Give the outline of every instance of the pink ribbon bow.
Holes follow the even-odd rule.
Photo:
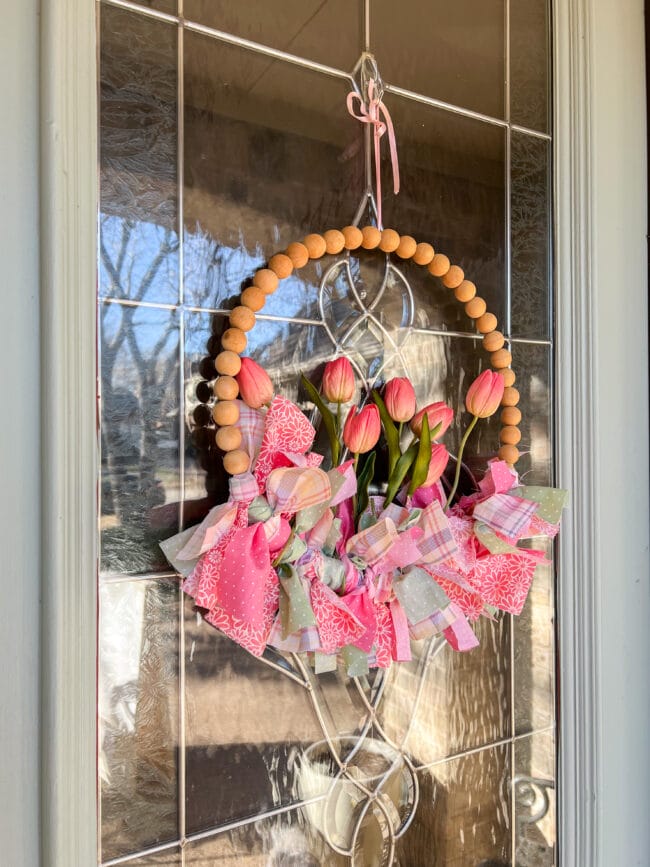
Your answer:
[[[388,137],[392,168],[394,193],[398,194],[400,187],[399,168],[398,163],[396,141],[393,124],[388,110],[383,103],[380,96],[376,96],[377,88],[374,78],[370,78],[368,85],[368,99],[367,104],[357,92],[351,91],[347,97],[347,108],[351,116],[363,123],[367,123],[373,125],[374,139],[374,158],[375,166],[378,228],[382,229],[381,165],[380,158],[380,144],[382,136],[387,133]],[[354,104],[357,100],[359,104],[359,113],[355,113]]]

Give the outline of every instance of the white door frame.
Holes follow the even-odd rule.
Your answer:
[[[556,0],[554,7],[555,71],[555,136],[559,481],[572,490],[572,507],[564,527],[560,549],[559,619],[561,687],[560,776],[560,850],[564,867],[607,867],[647,863],[650,847],[649,796],[650,748],[646,733],[650,700],[649,652],[647,285],[643,3],[639,0]],[[97,190],[95,4],[89,0],[42,0],[42,341],[43,543],[42,847],[44,867],[91,867],[97,857],[95,791],[97,450],[95,344],[96,226]]]

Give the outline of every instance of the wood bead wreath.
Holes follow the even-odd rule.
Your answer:
[[[302,241],[290,243],[286,250],[271,256],[267,267],[256,272],[249,287],[242,292],[239,305],[230,312],[229,326],[221,338],[222,350],[214,360],[218,376],[213,388],[217,400],[213,409],[213,418],[217,427],[216,445],[225,452],[223,461],[225,469],[232,476],[249,470],[251,458],[241,446],[242,437],[237,425],[240,414],[237,402],[239,387],[236,379],[241,367],[241,354],[245,351],[248,340],[247,335],[255,326],[257,313],[263,309],[267,296],[275,292],[280,282],[312,260],[357,249],[378,250],[424,267],[448,289],[453,290],[456,299],[482,335],[483,349],[489,354],[492,368],[503,376],[505,385],[502,400],[499,458],[514,467],[520,456],[517,446],[521,439],[520,425],[521,413],[517,406],[520,396],[514,385],[516,377],[511,365],[513,356],[505,346],[505,337],[497,328],[498,323],[495,315],[488,311],[485,300],[478,295],[475,284],[466,278],[462,268],[452,263],[445,254],[436,252],[431,244],[417,241],[409,235],[400,235],[395,229],[386,228],[346,226],[342,230],[330,229],[321,234],[309,234]]]

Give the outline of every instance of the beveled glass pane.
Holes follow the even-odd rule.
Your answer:
[[[238,0],[184,0],[184,13],[186,18],[289,53],[345,70],[352,69],[361,52],[362,14],[363,3],[358,0],[276,0],[272,3],[243,3]],[[272,58],[265,58],[265,66],[270,67],[273,62]]]
[[[512,305],[511,333],[513,337],[548,339],[551,335],[551,306],[552,292],[551,283],[550,246],[551,239],[550,144],[545,140],[513,132],[511,141],[512,211]]]
[[[505,131],[500,128],[390,94],[385,99],[397,128],[401,189],[400,194],[394,197],[388,159],[383,159],[383,223],[417,239],[431,243],[437,252],[444,253],[464,270],[467,277],[476,284],[479,295],[485,298],[489,310],[502,322],[505,314]],[[418,324],[435,329],[474,332],[474,326],[450,290],[446,288],[424,268],[410,262],[397,264],[412,285],[416,297]]]
[[[178,530],[180,490],[179,448],[179,318],[176,312],[152,308],[105,303],[100,305],[101,439],[101,567],[104,572],[129,573],[169,569],[157,543]]]
[[[554,571],[552,563],[538,565],[528,599],[520,616],[513,620],[515,733],[520,734],[552,726],[555,718],[555,639],[554,612]],[[553,560],[553,545],[546,538],[537,538],[526,542],[526,546],[545,551],[547,558]]]
[[[133,0],[139,5],[170,14],[176,14],[177,10],[177,0]]]
[[[370,3],[371,47],[376,56],[382,76],[386,82],[462,107],[497,117],[504,117],[505,45],[505,0],[461,0],[452,4],[441,0],[403,0],[398,7],[388,2]]]
[[[513,359],[512,365],[517,375],[515,386],[520,393],[519,407],[522,413],[522,420],[520,426],[522,437],[518,447],[522,456],[517,464],[517,469],[524,484],[535,485],[550,485],[552,481],[552,461],[553,455],[552,432],[551,351],[550,346],[515,342],[511,347]]]
[[[178,692],[178,586],[175,580],[141,580],[105,582],[100,589],[99,632],[99,774],[101,786],[101,832],[103,861],[178,838],[177,766],[179,697]]]
[[[397,856],[401,865],[422,864],[445,865],[480,865],[484,867],[503,867],[510,864],[511,840],[510,799],[510,745],[504,745],[490,748],[436,765],[419,773],[420,785],[420,806],[413,823],[406,835],[398,843]]]
[[[100,104],[100,295],[152,302],[175,303],[178,299],[177,145],[176,141],[177,81],[176,26],[104,5],[101,9]]]
[[[513,786],[515,817],[516,864],[534,867],[553,867],[556,863],[556,850],[557,832],[556,827],[555,754],[555,741],[553,732],[541,732],[515,742],[515,762]]]
[[[181,867],[181,850],[173,846],[173,848],[165,851],[128,861],[129,867]]]
[[[511,120],[515,124],[544,132],[549,130],[549,118],[550,96],[549,89],[550,43],[550,5],[548,0],[527,0],[527,2],[510,2],[510,31],[511,37],[510,60],[511,82]]]

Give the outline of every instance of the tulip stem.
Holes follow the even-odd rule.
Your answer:
[[[460,443],[457,459],[455,475],[453,485],[445,506],[444,512],[448,510],[458,487],[462,463],[462,457],[464,449],[468,439],[480,416],[473,416],[472,420],[469,425]]]
[[[358,497],[356,492],[353,497],[353,521],[356,525],[356,515],[358,506]],[[360,453],[354,453],[354,460],[353,467],[355,475],[357,478],[357,485],[358,483],[357,469],[360,455]]]
[[[340,402],[337,403],[336,422],[336,429],[337,441],[340,443],[342,424],[342,406]],[[335,459],[333,454],[333,463],[337,466],[339,466],[341,462],[340,457],[340,449],[338,454]]]

